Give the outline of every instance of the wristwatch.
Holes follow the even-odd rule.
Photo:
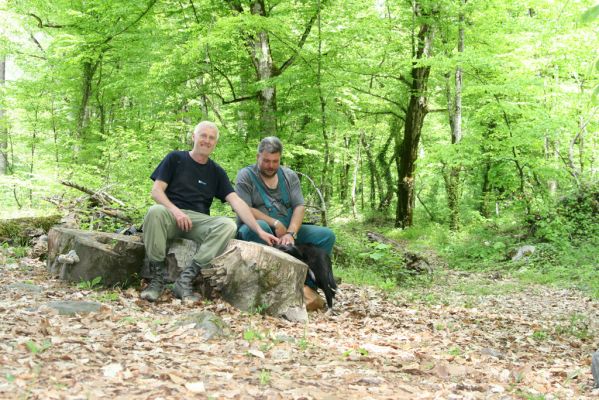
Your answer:
[[[286,234],[288,234],[292,236],[294,240],[298,237],[297,236],[295,232],[291,231],[287,231]]]

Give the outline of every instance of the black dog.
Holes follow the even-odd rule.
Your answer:
[[[332,269],[332,263],[330,258],[326,251],[312,244],[300,244],[298,245],[278,245],[276,248],[302,261],[308,265],[310,275],[317,287],[321,289],[325,295],[329,310],[333,308],[333,302],[337,289],[337,285],[334,279]]]

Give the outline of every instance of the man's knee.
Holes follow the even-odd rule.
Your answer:
[[[246,224],[240,226],[237,234],[237,238],[244,241],[251,241],[260,243],[264,243],[263,242],[256,233],[251,230]],[[262,220],[257,220],[259,225],[265,232],[269,233],[273,233],[270,227],[266,221]]]
[[[235,238],[237,231],[237,226],[235,222],[231,219],[227,218],[223,220],[221,228],[223,231],[225,235],[231,239]]]
[[[165,217],[166,216],[168,216],[169,212],[163,205],[157,204],[153,204],[148,210],[144,219],[144,222],[151,221],[159,220]]]

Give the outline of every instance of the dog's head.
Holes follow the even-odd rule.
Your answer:
[[[296,258],[301,260],[303,256],[303,254],[296,246],[292,245],[287,245],[279,244],[274,246],[275,248],[288,254]]]

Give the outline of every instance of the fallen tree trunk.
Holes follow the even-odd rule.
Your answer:
[[[403,255],[406,261],[406,269],[418,272],[422,272],[433,273],[433,264],[424,256],[407,250],[403,244],[395,240],[386,237],[376,232],[367,232],[367,236],[370,241],[387,244],[393,247],[393,249]]]
[[[12,242],[16,242],[20,240],[27,242],[33,237],[39,236],[47,232],[50,228],[61,221],[62,215],[56,214],[47,216],[13,218],[0,220],[0,242],[7,241]]]

